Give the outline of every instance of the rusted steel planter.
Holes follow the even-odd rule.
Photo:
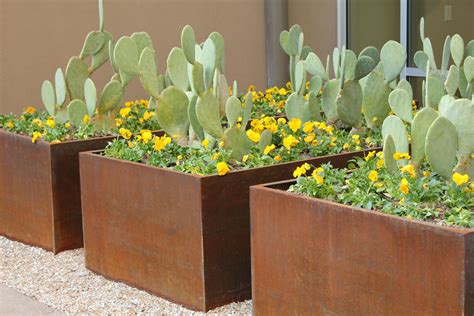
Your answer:
[[[203,311],[234,301],[251,298],[249,185],[291,178],[294,170],[302,161],[246,170],[231,172],[225,176],[198,176],[110,158],[94,153],[80,153],[80,159],[85,255],[87,268],[114,280],[122,281],[193,309]],[[359,152],[306,160],[314,165],[330,161],[336,166],[343,166],[356,155],[364,155]]]
[[[310,315],[474,315],[474,230],[440,226],[401,218],[298,195],[285,191],[293,181],[255,186],[250,189],[251,219],[252,279],[254,315]]]
[[[31,143],[31,138],[24,136],[0,130],[0,235],[48,250],[57,253],[61,251],[82,247],[82,225],[79,168],[79,152],[91,150],[103,149],[115,137],[106,137],[75,141],[71,141],[55,144],[39,141],[35,144]]]

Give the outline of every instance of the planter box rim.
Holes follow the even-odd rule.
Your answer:
[[[413,219],[409,219],[402,217],[381,212],[382,211],[369,210],[358,207],[348,205],[337,202],[303,195],[276,188],[274,186],[288,185],[293,184],[297,181],[294,179],[286,180],[250,186],[250,191],[256,190],[260,190],[269,191],[274,193],[283,195],[299,199],[307,199],[316,201],[330,205],[344,208],[378,216],[392,218],[393,220],[397,220],[408,223],[434,227],[445,230],[455,233],[466,235],[470,234],[474,234],[474,228],[464,228],[456,226],[438,225],[431,222]]]
[[[219,178],[224,177],[228,175],[240,173],[253,170],[260,170],[266,168],[274,168],[278,166],[283,166],[291,164],[298,163],[298,162],[302,164],[317,159],[326,159],[330,157],[334,157],[353,154],[360,153],[367,151],[380,151],[383,147],[375,147],[373,148],[357,151],[344,152],[336,154],[302,159],[281,163],[274,164],[266,166],[245,169],[233,170],[229,171],[229,173],[223,176],[219,176],[218,174],[200,175],[196,174],[188,173],[168,168],[161,167],[148,165],[144,163],[140,162],[134,162],[126,160],[100,155],[105,150],[101,150],[81,152],[80,155],[96,156],[106,159],[148,167],[149,168],[172,172],[190,176],[197,178],[203,179],[210,178]]]

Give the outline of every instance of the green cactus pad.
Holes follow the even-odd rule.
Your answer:
[[[355,70],[357,61],[357,57],[353,51],[348,49],[345,51],[344,62],[344,76],[345,80],[353,80],[354,78]]]
[[[217,85],[217,89],[219,96],[220,113],[222,118],[225,114],[225,107],[227,100],[229,97],[229,87],[225,75],[221,74],[217,71],[216,73],[216,77],[215,82]],[[239,94],[235,94],[236,97]],[[236,86],[236,82],[234,82],[235,84]]]
[[[212,91],[208,90],[201,95],[198,99],[196,107],[196,111],[198,120],[205,132],[209,133],[213,137],[219,139],[222,135],[223,131],[221,123],[220,108],[218,100],[212,93]]]
[[[178,142],[183,145],[187,145],[187,135],[189,127],[189,117],[188,112],[189,100],[185,92],[182,91],[176,87],[172,86],[165,89],[158,99],[156,99],[156,117],[159,124],[168,135],[177,137]]]
[[[426,157],[431,166],[438,174],[447,179],[451,178],[453,170],[457,163],[456,153],[458,146],[458,135],[455,127],[449,120],[443,117],[438,117],[432,124],[427,133],[425,148]]]
[[[301,27],[299,25],[295,24],[290,28],[289,35],[289,50],[292,56],[293,55],[298,55],[300,52],[299,48],[300,46],[300,37],[302,33]]]
[[[266,147],[272,144],[272,133],[270,130],[266,129],[261,133],[260,138],[258,145],[258,148],[259,146],[261,152],[263,153]]]
[[[335,47],[333,51],[332,58],[333,56],[333,70],[336,78],[340,78],[340,61],[341,57],[340,50],[339,51],[338,47]]]
[[[425,26],[424,19],[422,16],[420,19],[419,27],[419,31],[421,42],[422,40],[422,43],[425,38]]]
[[[151,38],[149,34],[145,32],[135,32],[130,36],[135,42],[137,46],[138,52],[138,56],[142,56],[141,55],[145,48],[148,48],[154,51],[153,43]]]
[[[393,157],[397,150],[396,150],[394,141],[392,137],[393,136],[388,135],[386,139],[385,138],[383,148],[384,160],[384,164],[386,168],[390,171],[394,173],[398,172],[398,165],[397,161]]]
[[[333,80],[328,81],[323,91],[322,98],[322,107],[327,119],[332,122],[335,122],[337,119],[336,100],[340,90],[340,80],[336,79],[331,79]]]
[[[53,84],[49,81],[47,80],[43,82],[41,90],[41,95],[44,106],[48,113],[52,116],[54,116],[56,111],[56,98],[54,89]]]
[[[395,145],[396,151],[400,153],[408,153],[409,151],[408,137],[406,129],[402,121],[399,117],[393,115],[389,115],[384,121],[382,127],[382,134],[384,141],[388,136],[392,137]]]
[[[361,56],[357,61],[355,68],[354,75],[354,80],[358,80],[366,76],[375,68],[375,64],[374,60],[370,57],[366,56]]]
[[[119,71],[118,67],[115,62],[114,57],[113,58],[115,46],[113,41],[109,41],[108,45],[109,49],[108,48],[109,59],[111,64],[112,70],[116,73],[120,72]]]
[[[306,59],[311,52],[312,52],[312,48],[308,46],[304,46],[301,52],[300,57],[301,60],[306,60]]]
[[[323,119],[321,115],[321,110],[322,112],[320,101],[317,96],[318,95],[314,92],[310,92],[308,100],[307,105],[310,115],[310,119],[316,121],[322,121]]]
[[[193,95],[189,103],[188,112],[189,117],[189,121],[194,132],[197,135],[200,140],[203,140],[205,137],[204,131],[197,117],[196,110],[196,106],[198,98],[197,95]]]
[[[320,77],[325,80],[326,80],[330,79],[326,77],[326,74],[325,69],[320,59],[316,54],[311,52],[312,53],[309,53],[304,63],[308,72],[313,75],[319,76]]]
[[[94,72],[96,70],[108,61],[110,57],[110,53],[109,51],[110,47],[110,43],[113,41],[113,37],[110,33],[105,31],[103,33],[105,36],[104,44],[100,50],[94,54],[92,56],[92,63],[90,68],[90,72]]]
[[[469,56],[474,57],[474,40],[470,40],[466,46],[466,56]]]
[[[466,79],[468,83],[472,83],[473,80],[474,82],[474,57],[471,56],[467,56],[464,62],[464,72]]]
[[[412,107],[412,101],[409,94],[405,90],[401,89],[395,89],[390,93],[389,98],[389,102],[390,106],[394,113],[404,121],[409,123],[413,120]]]
[[[103,0],[98,0],[98,5],[99,23],[99,29],[101,32],[104,31],[104,13],[103,4]]]
[[[236,124],[238,119],[241,115],[242,111],[242,106],[240,101],[237,97],[233,96],[232,96],[227,100],[226,105],[226,116],[230,127],[232,127]]]
[[[449,104],[447,103],[439,108],[439,114],[449,120],[456,128],[459,138],[459,155],[468,155],[474,152],[474,105],[470,99],[459,99]]]
[[[423,50],[427,56],[429,61],[429,67],[432,69],[437,71],[437,66],[435,60],[432,46],[431,42],[429,38],[425,38],[423,41]]]
[[[425,88],[426,88],[426,102],[427,106],[431,107],[438,110],[438,106],[441,99],[445,94],[445,90],[444,86],[440,80],[438,78],[434,77],[428,77]]]
[[[66,84],[68,89],[69,95],[72,99],[77,99],[84,100],[84,84],[86,80],[89,76],[88,68],[85,62],[81,59],[77,57],[72,57],[69,61],[66,69],[65,76]]]
[[[425,52],[421,51],[417,51],[414,56],[414,62],[416,66],[420,69],[424,71],[426,70],[429,62],[428,57],[428,56]]]
[[[445,88],[449,95],[453,96],[455,95],[459,85],[459,79],[460,73],[459,75],[459,70],[456,65],[451,65],[451,66],[449,70],[447,78],[445,82]]]
[[[388,83],[396,79],[402,70],[405,66],[406,60],[407,55],[406,50],[401,44],[395,41],[391,40],[386,43],[383,47],[380,53],[380,58],[383,65],[384,72],[386,81]]]
[[[380,54],[377,48],[373,46],[369,46],[365,48],[360,52],[358,57],[359,59],[364,56],[370,57],[374,62],[375,66],[376,65],[380,62]]]
[[[216,67],[216,49],[213,40],[209,38],[204,43],[202,51],[201,58],[202,63],[204,72],[204,85],[206,89],[211,87]]]
[[[391,90],[388,84],[386,84],[382,73],[374,71],[364,78],[365,82],[364,84],[363,95],[362,110],[367,126],[372,129],[380,126],[391,110],[388,102],[389,95]]]
[[[291,51],[289,45],[289,32],[285,30],[280,33],[279,42],[280,40],[280,45],[287,55],[291,55]]]
[[[63,72],[61,68],[58,68],[55,74],[55,83],[56,97],[56,101],[57,105],[61,108],[65,102],[67,95],[66,83],[65,78]]]
[[[120,68],[119,73],[120,81],[122,85],[123,88],[127,87],[129,83],[133,80],[134,76],[130,75],[129,74],[121,70]],[[114,80],[118,80],[115,78],[111,79]]]
[[[243,110],[242,128],[245,129],[251,117],[252,110],[253,106],[253,97],[251,92],[248,92],[246,95]]]
[[[67,108],[67,113],[69,121],[72,122],[73,125],[77,127],[78,126],[83,125],[83,121],[85,116],[88,115],[88,110],[86,104],[81,100],[76,99],[72,101],[71,102]]]
[[[146,47],[143,51],[140,58],[139,65],[139,78],[144,88],[147,93],[155,98],[158,98],[160,94],[160,85],[158,80],[157,71],[157,67],[155,59],[155,54],[150,48]]]
[[[115,110],[119,109],[122,105],[124,93],[122,85],[119,81],[114,81],[109,82],[104,88],[99,99],[98,106],[98,111],[102,114],[115,111]]]
[[[195,60],[195,44],[196,46],[195,36],[193,28],[189,25],[186,25],[183,29],[181,35],[181,46],[183,50],[184,54],[186,58],[189,63],[194,64]]]
[[[225,42],[223,37],[220,33],[216,32],[212,32],[209,37],[213,42],[215,47],[215,55],[216,67],[221,71],[219,72],[224,73],[225,69],[224,65],[225,55],[224,57],[225,47]]]
[[[195,62],[192,66],[192,86],[196,94],[201,95],[206,89],[204,81],[204,72],[203,65],[196,61]]]
[[[236,127],[232,127],[234,128],[227,129],[223,135],[222,139],[224,143],[224,148],[232,151],[232,158],[238,161],[240,161],[244,155],[248,154],[252,146],[252,144],[248,138],[244,129],[240,129]]]
[[[139,59],[139,53],[137,45],[135,41],[130,37],[125,36],[119,39],[119,40],[116,44],[114,54],[114,58],[117,65],[122,71],[128,74],[133,76],[138,75],[139,71],[138,67]]]
[[[313,92],[318,95],[321,90],[323,82],[322,81],[321,77],[317,76],[314,76],[310,79],[309,84],[309,92]]]
[[[451,55],[455,64],[459,68],[461,67],[464,55],[464,51],[465,49],[464,45],[464,41],[460,35],[456,34],[452,37],[451,41],[450,46]]]
[[[344,87],[340,92],[337,98],[336,102],[336,106],[338,117],[344,124],[357,128],[361,126],[361,115],[363,94],[361,84],[357,81],[349,80],[345,82]]]
[[[96,53],[104,46],[105,42],[105,34],[99,31],[93,31],[88,34],[84,43],[84,45],[81,52],[79,56],[82,59],[92,55]]]
[[[303,123],[310,120],[310,113],[305,98],[301,95],[300,95],[295,92],[290,95],[287,100],[285,107],[285,112],[288,119],[289,120],[296,118],[300,119]]]
[[[304,62],[300,61],[296,64],[295,73],[295,88],[294,86],[296,92],[301,93],[301,92],[304,88],[306,80],[306,70],[304,64]]]
[[[447,70],[450,57],[450,47],[451,37],[449,36],[447,36],[444,43],[443,50],[442,58],[441,71],[443,76],[445,76]]]
[[[411,84],[405,79],[401,79],[397,85],[397,89],[401,89],[405,90],[408,94],[411,100],[413,101],[413,92]]]
[[[95,113],[97,101],[97,92],[96,87],[93,81],[89,78],[88,78],[85,83],[84,88],[85,103],[87,106],[87,111],[89,116],[92,117]]]
[[[188,64],[184,53],[182,49],[174,47],[170,53],[167,60],[167,65],[168,69],[167,70],[170,78],[174,85],[180,89],[185,91],[189,89],[188,68]]]
[[[412,161],[416,166],[420,166],[425,156],[425,142],[427,133],[429,128],[438,116],[437,112],[431,108],[428,107],[424,108],[416,114],[412,124],[411,145],[412,157]]]

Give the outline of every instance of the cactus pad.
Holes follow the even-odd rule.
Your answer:
[[[183,29],[181,35],[181,46],[183,50],[184,54],[186,58],[189,63],[194,64],[195,60],[195,44],[196,46],[195,36],[193,28],[189,25],[186,25]]]
[[[77,127],[83,124],[84,117],[88,114],[88,110],[86,104],[81,100],[76,99],[72,101],[71,101],[67,108],[67,115],[69,120],[73,125]]]
[[[98,109],[101,114],[112,112],[120,108],[122,104],[123,100],[124,92],[121,83],[115,80],[109,82],[102,91],[98,104]]]
[[[428,130],[434,121],[438,116],[437,112],[429,107],[424,108],[416,114],[412,124],[411,146],[412,156],[412,161],[415,165],[419,166],[422,162],[425,155],[425,145],[426,137]]]
[[[185,91],[189,89],[189,83],[187,66],[188,64],[184,53],[182,49],[174,47],[170,53],[167,60],[168,73],[171,80],[175,86]]]
[[[220,108],[218,100],[212,93],[212,91],[208,90],[199,97],[197,101],[196,110],[198,120],[201,125],[205,131],[215,138],[221,138],[223,131],[221,123]]]
[[[363,94],[361,86],[358,81],[348,80],[339,94],[336,101],[336,108],[338,117],[343,123],[352,127],[360,127],[361,123],[361,114]]]
[[[147,47],[143,51],[140,58],[139,65],[139,77],[142,84],[147,93],[155,98],[158,98],[160,94],[160,85],[158,79],[157,73],[157,69],[155,57],[155,53],[151,49]]]
[[[43,82],[41,90],[41,95],[44,106],[48,113],[52,116],[54,116],[56,111],[56,100],[54,88],[51,82],[47,80]]]
[[[404,121],[409,123],[413,120],[412,107],[412,101],[409,94],[405,90],[401,89],[395,89],[390,93],[389,98],[389,102],[390,106],[394,113]]]
[[[67,66],[65,75],[66,83],[71,99],[79,99],[84,100],[84,84],[86,80],[89,76],[88,68],[85,62],[81,59],[77,57],[72,57],[69,61]]]
[[[85,104],[87,105],[87,112],[90,117],[92,117],[95,113],[97,101],[97,91],[94,82],[89,78],[88,78],[85,83],[84,88]]]
[[[115,61],[118,67],[124,72],[128,74],[133,76],[138,75],[139,71],[138,66],[140,54],[136,43],[131,37],[124,37],[120,38],[115,47],[114,56]]]
[[[383,66],[385,77],[387,83],[392,81],[396,79],[404,67],[406,62],[407,53],[405,48],[399,43],[392,40],[386,43],[383,47],[380,53],[380,58]]]

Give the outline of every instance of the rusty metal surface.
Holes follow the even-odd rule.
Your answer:
[[[251,218],[252,278],[254,315],[474,315],[474,230],[453,228],[415,221],[350,207],[335,203],[301,196],[284,191],[293,181],[251,187]]]
[[[113,137],[100,138],[80,141],[75,141],[52,144],[40,141],[35,144],[31,143],[31,138],[0,130],[0,235],[32,245],[57,253],[64,250],[77,248],[82,246],[82,227],[78,155],[79,151],[102,149]]]
[[[235,301],[251,298],[249,190],[250,185],[292,178],[292,174],[295,168],[305,162],[316,164],[331,161],[336,167],[343,167],[358,152],[318,158],[229,173],[225,176],[196,176],[105,157],[94,153],[81,153],[81,188],[82,192],[86,267],[111,279],[120,280],[196,310],[204,311]]]

